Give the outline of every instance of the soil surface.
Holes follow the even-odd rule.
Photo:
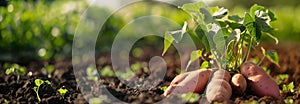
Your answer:
[[[22,62],[18,64],[27,68],[27,72],[32,72],[32,76],[21,76],[19,82],[17,82],[17,75],[5,75],[5,69],[2,67],[5,62],[0,62],[1,66],[0,75],[0,103],[46,103],[52,104],[63,103],[88,103],[88,102],[81,93],[77,83],[73,72],[71,60],[59,60],[55,62],[39,61]],[[174,77],[178,74],[178,70],[181,66],[180,63],[180,59],[176,58],[176,52],[168,52],[164,58],[170,61],[166,61],[167,65],[167,71],[163,81],[156,86],[150,87],[149,89],[142,91],[127,86],[116,77],[102,77],[95,83],[91,86],[87,86],[85,90],[92,91],[94,95],[101,93],[100,89],[106,89],[117,98],[121,101],[132,103],[153,103],[161,101],[165,103],[178,103],[181,101],[181,97],[177,96],[172,96],[165,101],[166,97],[162,96],[163,92],[160,87],[168,86]],[[274,79],[279,74],[287,74],[290,76],[280,86],[280,90],[284,84],[287,84],[293,81],[296,87],[300,88],[300,45],[264,45],[265,49],[268,50],[272,49],[278,51],[280,66],[277,66],[266,59],[263,61],[262,66],[265,66],[271,70],[271,75]],[[270,97],[261,97],[255,96],[249,88],[243,95],[233,95],[230,100],[224,103],[239,103],[256,101],[276,104],[284,103],[284,100],[276,100]],[[156,51],[145,47],[145,51],[142,57],[138,58],[130,58],[131,64],[135,62],[148,63],[151,57],[161,55],[161,51]],[[34,80],[38,78],[45,80],[49,80],[52,84],[43,84],[39,89],[39,94],[41,98],[40,102],[38,100],[36,94],[32,88],[35,86]],[[288,98],[293,99],[295,104],[300,104],[300,98],[299,96],[300,92],[284,92],[280,94],[284,99]],[[111,64],[109,55],[97,56],[97,67],[111,66],[109,65]],[[46,62],[54,66],[55,71],[49,75],[41,71]],[[145,78],[151,74],[151,72],[143,70],[138,70],[135,74],[141,79]],[[64,88],[69,90],[63,98],[57,91],[60,88]],[[262,57],[259,48],[252,53],[251,57]],[[108,98],[104,98],[103,103],[112,103],[112,101]],[[136,79],[135,83],[139,83],[142,85],[147,84],[151,85],[151,83],[147,82],[142,83]],[[92,81],[86,78],[83,79],[88,83]],[[95,89],[97,85],[99,89]]]

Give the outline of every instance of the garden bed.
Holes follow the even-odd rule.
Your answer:
[[[18,63],[18,64],[27,68],[27,72],[32,72],[32,76],[21,76],[19,81],[17,84],[17,76],[13,75],[5,75],[5,70],[2,66],[0,72],[0,103],[10,102],[8,103],[33,103],[38,102],[36,94],[32,88],[35,86],[35,79],[49,80],[52,84],[42,84],[39,90],[39,92],[41,99],[41,103],[88,103],[80,92],[73,73],[71,60],[60,60],[55,62],[37,61],[26,61],[28,62]],[[181,67],[180,60],[176,60],[174,57],[176,53],[170,54],[167,53],[164,57],[170,59],[167,63],[168,68],[163,82],[161,82],[158,86],[154,86],[147,90],[143,91],[139,91],[136,89],[130,88],[119,81],[117,77],[101,77],[101,81],[98,82],[90,87],[90,89],[83,89],[85,90],[89,90],[100,93],[93,93],[96,95],[101,93],[101,89],[107,89],[117,98],[122,101],[130,103],[153,103],[161,101],[166,98],[162,95],[164,91],[160,88],[169,85],[172,80],[179,73],[175,70]],[[284,84],[288,84],[293,81],[296,89],[300,87],[300,46],[295,44],[291,45],[269,45],[263,46],[267,49],[273,49],[278,51],[280,67],[279,67],[265,59],[261,65],[266,67],[271,70],[270,74],[274,79],[280,74],[287,74],[290,76],[279,85],[281,90]],[[247,89],[244,95],[233,95],[228,103],[232,103],[253,102],[253,101],[271,103],[285,103],[284,99],[293,99],[294,104],[299,104],[300,102],[299,92],[286,92],[280,93],[284,100],[275,100],[270,97],[259,97],[254,95],[250,89]],[[159,56],[162,52],[154,50],[146,49],[142,58],[132,58],[131,62],[148,62],[150,57]],[[110,59],[109,54],[105,56],[100,56],[95,60],[102,60],[96,65],[99,67],[110,66]],[[42,73],[41,69],[44,67],[44,63],[53,64],[55,71],[51,74],[51,78],[47,75]],[[141,78],[149,76],[150,72],[138,71],[135,74]],[[68,91],[64,97],[59,94],[57,90],[61,88],[67,89]],[[261,54],[260,50],[254,50],[250,57],[260,57]],[[180,97],[173,95],[169,101],[180,100]],[[93,86],[100,86],[100,92],[99,89],[93,89]],[[103,101],[106,103],[111,103],[109,99]],[[6,62],[1,62],[1,66],[5,63]],[[84,79],[88,82],[92,80]],[[102,81],[103,84],[99,85]]]

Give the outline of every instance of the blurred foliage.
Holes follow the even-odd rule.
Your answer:
[[[87,6],[85,2],[79,1],[73,2],[75,1],[31,1],[9,1],[7,6],[0,7],[0,42],[1,40],[0,49],[0,54],[1,60],[10,60],[14,61],[18,58],[26,57],[33,58],[47,59],[52,58],[54,59],[59,57],[66,56],[66,57],[71,56],[72,41],[76,26],[79,22],[80,16]]]
[[[80,17],[89,5],[84,1],[9,1],[7,6],[1,6],[0,9],[1,12],[0,17],[0,42],[1,40],[0,49],[0,60],[8,61],[15,61],[26,58],[36,58],[44,60],[55,60],[61,58],[71,58],[72,44],[75,31],[80,19]],[[180,24],[181,24],[189,17],[182,11],[178,11],[179,9],[175,6],[171,6],[168,4],[157,2],[138,2],[129,5],[113,13],[111,17],[105,23],[98,36],[97,45],[96,51],[100,54],[99,52],[109,52],[113,41],[117,33],[127,24],[137,18],[142,17],[140,16],[155,15],[162,16],[170,19]],[[112,12],[107,8],[96,6],[90,6],[86,13],[88,14],[86,18],[96,22],[102,15]],[[154,41],[163,40],[156,37],[146,37],[141,40],[143,40],[142,44],[146,44],[155,46],[160,43]],[[93,25],[89,25],[86,29],[95,28]]]
[[[47,60],[55,60],[61,58],[71,58],[72,44],[75,30],[83,13],[88,7],[86,0],[74,1],[65,0],[61,1],[55,0],[49,0],[41,1],[35,0],[9,1],[5,0],[0,2],[0,61],[18,61],[25,58],[29,58]],[[100,54],[104,52],[109,52],[114,39],[116,35],[125,25],[142,16],[153,15],[163,16],[176,22],[181,25],[190,17],[187,14],[176,7],[165,3],[149,1],[144,1],[131,4],[113,13],[111,17],[106,22],[99,34],[96,45],[97,54]],[[256,3],[270,8],[276,15],[278,20],[272,24],[277,30],[275,36],[279,38],[280,42],[289,41],[298,41],[300,38],[300,27],[296,24],[300,24],[299,12],[300,12],[299,0],[287,0],[283,1],[277,0],[264,0],[266,1],[258,0],[218,0],[214,5],[223,6],[233,12],[232,14],[240,14],[240,16],[244,15],[244,11],[248,9],[252,4]],[[145,45],[162,49],[161,47],[156,47],[163,42],[163,39],[155,36],[148,36],[139,40],[139,44],[135,44],[132,50],[139,48]],[[85,12],[91,16],[86,18],[93,20],[97,20],[103,14],[112,12],[107,8],[95,6],[92,6]],[[141,52],[138,50],[134,50],[135,56],[138,57]],[[189,2],[192,0],[178,2],[177,4],[181,4],[184,2]]]
[[[146,1],[142,1],[144,2],[138,2],[128,5],[121,9],[113,13],[111,17],[107,20],[106,24],[103,27],[99,34],[97,42],[96,47],[102,47],[100,48],[96,48],[96,52],[100,53],[105,52],[103,53],[109,52],[115,37],[122,28],[127,25],[131,22],[138,18],[151,15],[164,17],[173,21],[181,25],[190,18],[189,15],[177,7],[176,6],[160,2]],[[156,36],[146,36],[148,37],[144,37],[137,42],[136,43],[133,47],[132,50],[134,50],[139,47],[147,46],[154,47],[158,49],[162,49],[162,47],[157,47],[163,44],[163,39]],[[100,9],[99,8],[89,8],[91,12],[87,12],[90,13],[95,13],[91,11],[95,11]],[[127,34],[133,33],[137,30],[132,29],[134,30],[126,30]],[[95,17],[100,15],[98,14],[93,14],[91,15],[95,15],[91,17]],[[161,27],[155,27],[155,28],[159,29]],[[164,28],[164,25],[160,26]],[[102,9],[102,11],[104,10],[106,9]],[[139,56],[137,54],[133,54]]]

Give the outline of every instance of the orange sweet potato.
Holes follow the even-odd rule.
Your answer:
[[[208,80],[211,71],[207,69],[199,69],[201,70],[197,70],[181,74],[175,77],[164,93],[163,95],[166,96],[170,95],[172,93],[176,94],[180,94],[192,92],[197,93],[201,93],[203,92]]]
[[[247,83],[245,77],[241,74],[237,74],[233,75],[233,76],[231,80],[231,84],[234,91],[234,93],[239,94],[241,94],[245,92],[247,85]]]
[[[219,70],[217,71],[213,74],[212,80],[213,79],[223,79],[227,81],[228,83],[230,81],[231,77],[230,73],[225,70]]]
[[[206,91],[206,97],[209,103],[216,102],[223,102],[230,99],[230,98],[232,94],[232,89],[228,81],[229,81],[231,76],[230,75],[226,70],[217,70],[213,75],[213,76],[210,82],[208,83]]]
[[[280,92],[279,88],[275,81],[269,76],[268,75],[263,69],[259,67],[255,64],[251,62],[247,62],[243,63],[240,70],[243,75],[247,78],[248,82],[249,85],[254,92],[259,96],[269,96],[273,97],[277,99],[281,99]]]

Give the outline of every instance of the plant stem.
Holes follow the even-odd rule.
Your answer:
[[[17,75],[17,83],[19,83],[20,75]]]
[[[264,54],[262,58],[257,64],[259,66],[261,64],[265,57],[265,56]]]
[[[250,41],[250,42],[247,48],[248,48],[247,51],[247,52],[243,59],[243,62],[247,61],[250,53],[250,50],[252,46],[253,42],[253,38],[251,36]]]
[[[41,100],[38,93],[39,89],[39,87],[37,87],[37,89],[36,93],[39,103]]]

